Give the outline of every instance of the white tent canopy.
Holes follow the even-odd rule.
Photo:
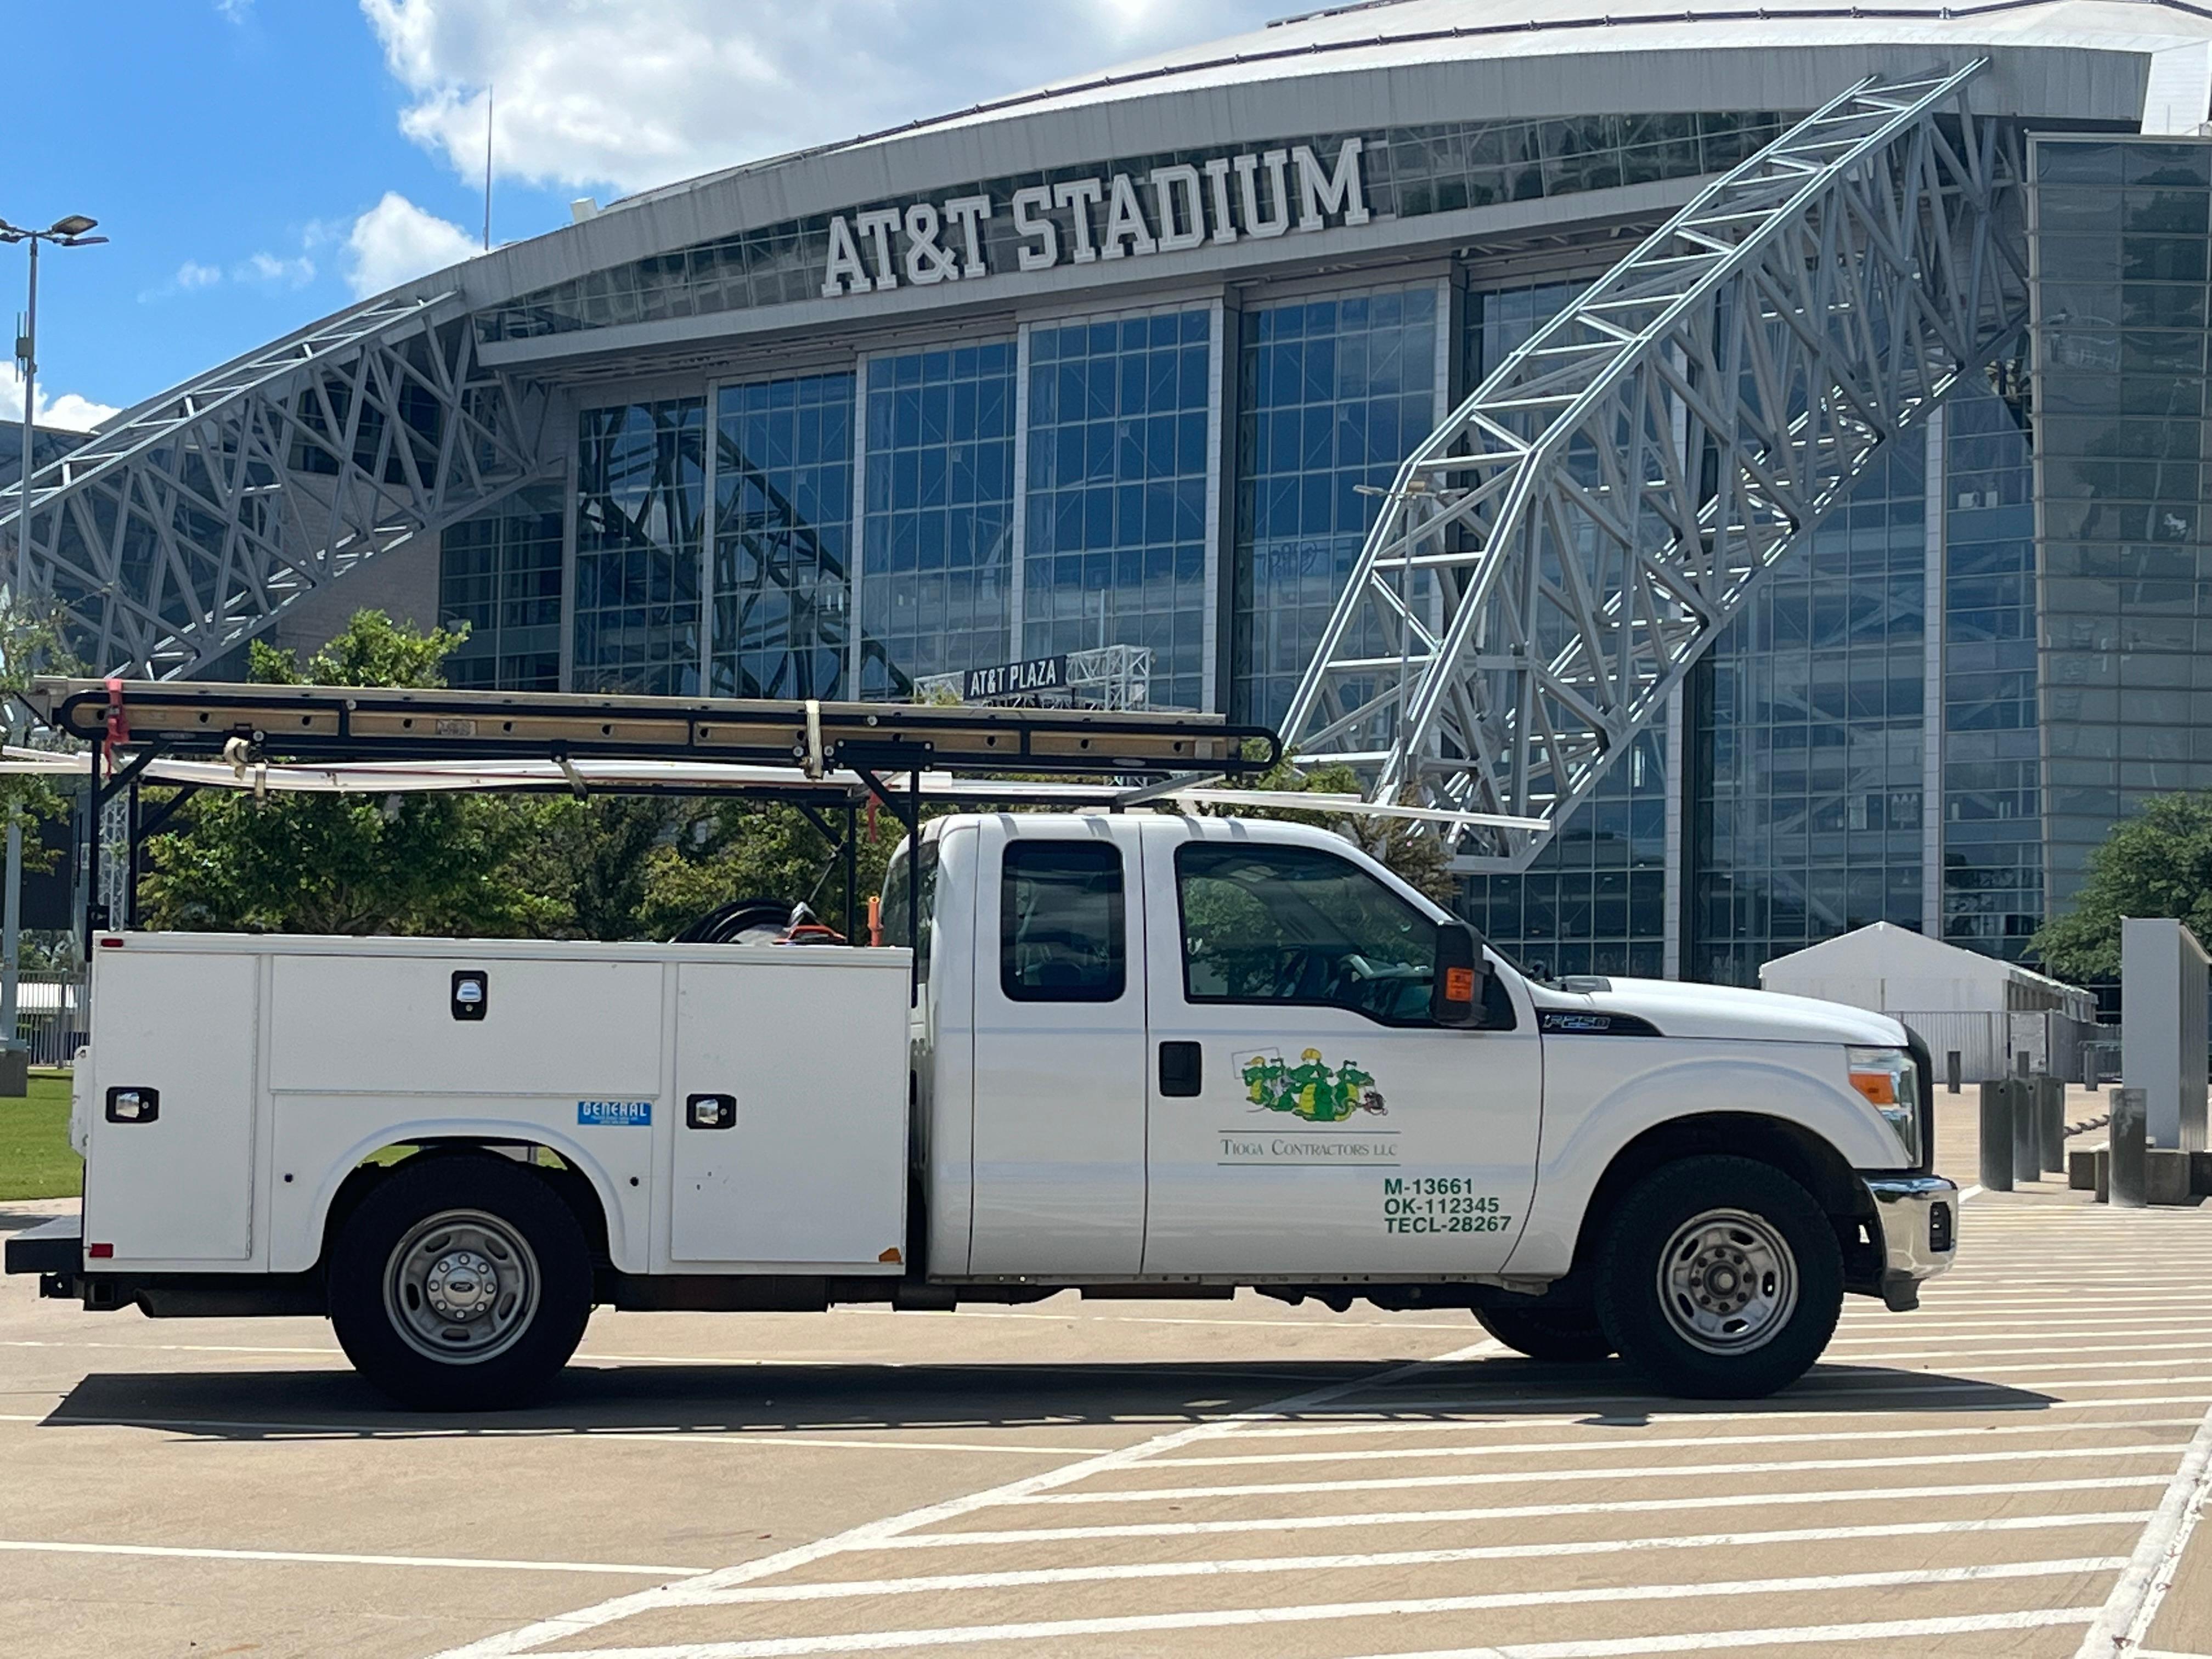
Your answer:
[[[1766,990],[1825,999],[1876,1012],[1914,1011],[1996,1013],[2055,1012],[2082,1023],[2094,1022],[2096,1002],[2094,994],[2010,963],[1942,942],[1888,922],[1879,922],[1770,961],[1760,968],[1760,983]]]

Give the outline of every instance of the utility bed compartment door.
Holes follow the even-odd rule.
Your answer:
[[[895,1251],[903,1249],[906,1171],[908,978],[903,964],[854,963],[848,951],[794,949],[780,961],[682,964],[678,969],[676,1082],[670,1109],[674,1142],[670,1257],[685,1265],[769,1264],[896,1272]],[[714,1101],[694,1113],[693,1099]]]
[[[275,1091],[445,1097],[473,1094],[650,1100],[659,1091],[662,968],[656,963],[447,956],[305,954],[277,957],[274,964],[271,1087]],[[456,975],[481,973],[484,1000],[477,1018],[456,1018]]]
[[[102,1268],[142,1262],[238,1262],[251,1255],[259,960],[247,954],[208,954],[117,949],[97,953],[95,1000],[100,1016],[88,1110],[91,1141],[83,1210],[86,1242],[112,1246],[112,1261],[95,1264]],[[139,1095],[135,1116],[126,1104],[111,1115],[109,1100],[118,1090]]]

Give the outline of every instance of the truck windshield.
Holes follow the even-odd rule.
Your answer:
[[[880,908],[883,944],[902,948],[912,943],[908,934],[909,911],[908,886],[910,843],[896,852],[886,871]],[[921,884],[919,898],[921,947],[917,954],[917,981],[926,982],[928,979],[938,860],[938,844],[933,838],[921,843]]]

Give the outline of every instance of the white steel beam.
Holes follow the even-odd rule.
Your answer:
[[[118,416],[83,446],[0,495],[0,538],[28,538],[33,596],[52,600],[69,651],[98,672],[150,678],[185,676],[271,626],[287,607],[368,559],[458,520],[532,479],[542,401],[477,363],[473,332],[452,295],[374,300],[206,374]]]
[[[1403,465],[1291,706],[1283,736],[1303,763],[1352,765],[1370,798],[1536,823],[1448,828],[1463,870],[1523,870],[1775,567],[1848,492],[1882,446],[2005,349],[2027,319],[2020,134],[1971,113],[1964,90],[1981,61],[1957,70],[1853,86],[1717,180],[1503,362]]]

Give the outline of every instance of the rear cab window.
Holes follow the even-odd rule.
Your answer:
[[[1114,845],[1093,842],[1014,840],[1005,847],[1000,892],[1000,987],[1007,1000],[1018,1002],[1113,1002],[1121,998],[1127,987],[1126,896],[1121,851]]]

